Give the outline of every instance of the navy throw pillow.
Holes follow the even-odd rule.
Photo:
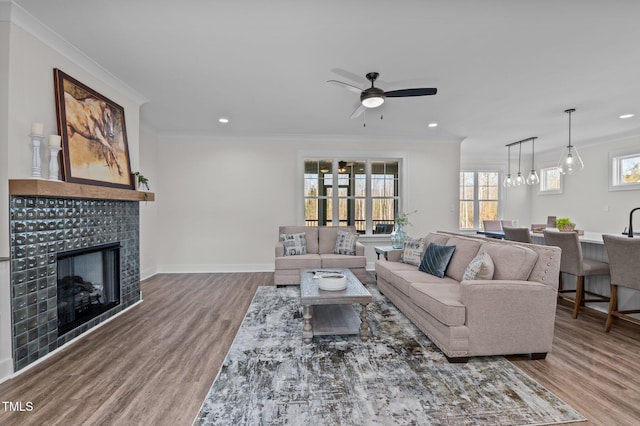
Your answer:
[[[449,246],[430,243],[426,250],[422,260],[419,266],[419,270],[441,278],[443,278],[448,265],[455,250],[456,246]]]

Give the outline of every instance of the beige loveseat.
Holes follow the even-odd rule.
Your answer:
[[[330,270],[340,268],[349,268],[361,282],[365,282],[367,277],[366,268],[365,246],[359,242],[355,242],[355,254],[351,255],[334,253],[337,238],[338,230],[356,234],[356,229],[352,226],[337,227],[313,226],[280,226],[279,231],[279,237],[285,234],[297,234],[304,233],[306,238],[306,254],[296,255],[285,255],[285,250],[283,242],[280,238],[275,246],[275,264],[274,281],[275,285],[300,285],[300,269],[325,269]]]
[[[375,265],[378,288],[419,328],[433,341],[452,362],[466,362],[470,356],[522,354],[531,354],[532,359],[543,359],[552,347],[560,260],[561,254],[560,248],[439,232],[426,235],[423,253],[430,243],[457,246],[442,279],[419,270],[418,266],[401,262],[402,250],[387,252],[387,259],[379,259]],[[462,280],[469,263],[479,254],[485,252],[493,262],[494,273],[491,280]]]

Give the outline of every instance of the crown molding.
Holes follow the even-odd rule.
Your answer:
[[[55,32],[18,5],[12,2],[0,1],[0,21],[8,21],[20,27],[57,52],[100,80],[129,97],[140,106],[150,101],[140,93],[115,76],[75,46],[65,40]]]

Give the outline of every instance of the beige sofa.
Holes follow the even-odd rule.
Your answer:
[[[451,362],[466,362],[470,356],[530,354],[532,359],[543,359],[552,347],[561,252],[560,248],[439,232],[433,232],[425,238],[425,249],[431,243],[457,246],[442,279],[421,271],[418,267],[400,261],[402,250],[387,252],[387,259],[379,259],[375,265],[378,288],[390,300],[439,347]],[[477,254],[483,252],[488,253],[494,265],[495,272],[492,280],[461,280],[467,267]]]
[[[356,229],[352,226],[336,227],[314,226],[280,226],[278,235],[305,233],[307,254],[300,255],[286,256],[283,242],[279,239],[275,246],[275,264],[274,281],[275,285],[300,285],[300,269],[326,269],[349,268],[360,281],[365,282],[367,277],[366,268],[365,246],[361,243],[356,241],[355,248],[355,255],[335,254],[334,250],[339,229],[356,235]]]

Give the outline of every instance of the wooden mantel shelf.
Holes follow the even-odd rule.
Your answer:
[[[155,194],[152,192],[145,192],[133,190],[100,186],[54,181],[39,179],[9,179],[9,195],[16,195],[47,196],[69,198],[78,198],[101,199],[133,201],[155,201]]]

